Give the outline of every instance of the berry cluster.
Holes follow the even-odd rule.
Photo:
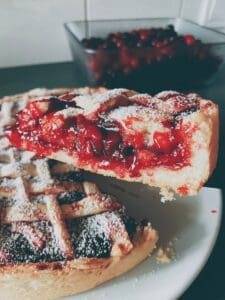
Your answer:
[[[105,39],[92,37],[88,39],[83,39],[82,43],[89,57],[89,67],[94,74],[95,82],[99,85],[103,85],[111,88],[121,86],[142,91],[155,92],[162,89],[170,88],[181,88],[183,84],[191,86],[195,83],[201,82],[217,69],[218,63],[218,59],[212,56],[209,46],[203,43],[191,35],[178,35],[173,26],[170,25],[166,28],[160,28],[140,29],[129,32],[118,32],[109,34]],[[179,75],[182,71],[182,76]]]

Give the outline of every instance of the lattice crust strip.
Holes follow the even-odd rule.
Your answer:
[[[68,259],[72,259],[74,257],[74,253],[69,233],[68,233],[61,209],[59,205],[55,196],[51,195],[48,198],[46,202],[48,215],[52,225],[53,226],[56,239],[58,245],[62,252],[64,257]]]

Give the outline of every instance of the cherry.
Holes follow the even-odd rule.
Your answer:
[[[96,57],[95,56],[93,57],[92,58],[89,65],[91,70],[95,72],[99,71],[102,68],[100,60]]]
[[[130,63],[131,57],[130,52],[128,48],[122,48],[120,52],[120,61],[122,65],[129,65]]]
[[[154,133],[153,137],[154,143],[152,147],[156,152],[167,154],[171,153],[177,145],[178,144],[174,136],[171,131],[164,132],[160,132],[158,131]]]
[[[152,46],[157,47],[155,48],[160,48],[164,46],[164,45],[163,41],[153,40],[152,42]]]
[[[171,40],[168,38],[166,38],[162,41],[164,46],[168,45],[169,44]]]
[[[196,42],[196,38],[195,40],[194,36],[187,34],[188,35],[184,35],[184,37],[185,43],[189,46],[191,46],[195,44]]]
[[[124,46],[124,42],[120,39],[119,38],[116,42],[117,49],[118,48],[119,48],[123,46]]]
[[[94,125],[91,124],[87,126],[84,132],[84,133],[94,144],[96,149],[98,149],[101,143],[102,139],[102,135],[100,129]]]
[[[140,39],[145,42],[146,41],[148,40],[149,36],[149,30],[143,30],[145,29],[141,30],[140,31]]]
[[[79,147],[81,151],[85,148],[86,148],[86,152],[90,154],[92,149],[96,154],[97,154],[101,152],[102,148],[102,136],[101,131],[97,126],[93,124],[89,121],[83,116],[78,114],[77,119],[77,128],[79,136],[80,143],[80,147]]]
[[[137,69],[138,68],[140,64],[138,59],[136,58],[132,58],[130,62],[130,64],[133,69]]]
[[[117,148],[122,139],[121,138],[120,134],[116,132],[110,131],[112,132],[107,132],[107,136],[105,137],[103,141],[104,153],[107,155],[112,155]]]

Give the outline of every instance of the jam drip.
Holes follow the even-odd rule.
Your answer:
[[[17,123],[8,130],[8,137],[13,145],[22,149],[33,151],[42,156],[49,156],[55,152],[62,150],[66,151],[69,155],[77,154],[78,160],[78,167],[85,167],[85,165],[91,165],[93,169],[100,168],[106,170],[112,170],[122,177],[128,172],[130,176],[140,176],[141,170],[150,167],[162,166],[172,169],[179,169],[189,165],[190,151],[190,146],[189,142],[194,129],[183,125],[182,118],[186,115],[199,109],[199,102],[196,95],[185,95],[174,92],[169,92],[156,95],[163,104],[164,110],[171,114],[167,121],[157,121],[163,130],[155,130],[152,134],[152,141],[150,145],[146,143],[146,133],[143,131],[133,131],[128,134],[117,121],[109,120],[106,115],[99,115],[98,118],[88,119],[82,114],[66,117],[61,113],[55,113],[69,107],[76,107],[76,98],[68,100],[55,99],[50,101],[45,100],[28,103],[27,108],[19,113]],[[151,101],[150,104],[146,103],[141,105],[154,110]],[[137,105],[133,99],[133,103],[129,100],[130,105]],[[155,110],[159,110],[156,101],[155,106]],[[140,105],[140,99],[135,101]]]

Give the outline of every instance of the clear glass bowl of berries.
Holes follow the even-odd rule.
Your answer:
[[[223,64],[225,56],[225,35],[215,31],[181,19],[164,19],[124,20],[117,20],[78,22],[71,22],[65,24],[73,57],[80,76],[84,79],[86,84],[93,85],[101,85],[111,88],[124,87],[144,92],[155,93],[164,89],[173,89],[185,91],[192,90],[201,86],[212,82],[213,76]]]

